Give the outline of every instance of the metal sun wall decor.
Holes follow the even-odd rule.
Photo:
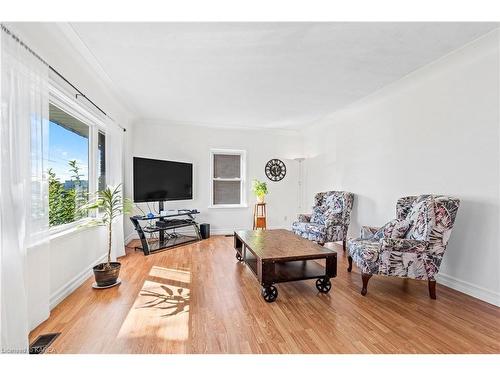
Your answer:
[[[276,159],[272,159],[267,162],[267,163],[265,167],[265,172],[267,177],[272,181],[276,182],[281,180],[285,177],[286,173],[286,167],[282,160]]]

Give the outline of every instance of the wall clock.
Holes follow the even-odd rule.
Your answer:
[[[265,171],[266,175],[271,181],[275,181],[276,182],[281,180],[285,177],[286,173],[286,167],[284,163],[280,160],[278,159],[272,159],[267,162],[267,163],[265,167]]]

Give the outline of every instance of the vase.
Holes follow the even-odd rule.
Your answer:
[[[263,195],[261,196],[257,196],[257,203],[262,203],[260,204],[264,203],[265,196]]]

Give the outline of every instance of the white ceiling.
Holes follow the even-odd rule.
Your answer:
[[[135,111],[138,118],[193,125],[239,127],[296,127],[309,123],[352,103],[497,27],[497,23],[71,23],[72,27],[87,49],[87,53],[99,66],[99,70],[109,78],[127,106]]]

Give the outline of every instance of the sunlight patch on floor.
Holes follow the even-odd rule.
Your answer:
[[[176,269],[164,268],[166,267],[153,266],[150,271],[149,276],[156,277],[188,284],[191,282],[191,274],[189,271],[185,271]]]
[[[169,341],[184,341],[188,339],[189,333],[189,313],[190,289],[185,287],[178,286],[179,280],[183,283],[190,278],[189,272],[179,271],[179,275],[175,275],[173,270],[168,270],[171,282],[158,282],[146,280],[141,289],[141,290],[120,329],[117,338],[122,339],[130,339],[143,338],[148,336],[152,338],[160,338]],[[164,272],[161,277],[167,281]]]

